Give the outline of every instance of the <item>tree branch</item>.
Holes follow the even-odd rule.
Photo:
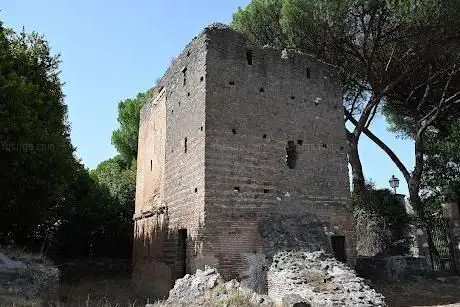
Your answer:
[[[419,131],[414,141],[415,141],[415,149],[414,147],[415,155],[415,162],[414,169],[411,177],[409,182],[408,180],[408,184],[412,186],[411,190],[415,189],[416,190],[411,192],[414,193],[419,193],[420,182],[424,167],[424,161],[423,157],[425,149],[424,142],[424,133],[423,131]]]
[[[364,109],[361,115],[359,120],[355,126],[355,129],[353,133],[354,133],[356,137],[360,137],[359,136],[362,132],[374,107],[378,105],[378,104],[388,92],[404,78],[409,72],[407,69],[405,72],[401,74],[398,78],[391,83],[384,87],[384,89],[380,92],[378,96],[372,96],[370,100]]]
[[[385,72],[387,72],[392,59],[394,54],[395,48],[393,45],[392,52],[385,68]]]
[[[360,89],[357,93],[351,105],[350,112],[352,115],[354,112],[356,103],[362,94],[362,89]]]
[[[378,109],[378,106],[375,106],[373,111],[365,126],[365,129],[368,129],[372,121],[375,116]]]
[[[456,97],[460,95],[460,91],[456,92],[456,93],[452,95],[444,101],[447,103],[450,103],[451,100],[456,99]]]
[[[426,115],[420,120],[420,131],[417,133],[423,133],[427,128],[428,127],[436,120],[440,113],[446,100],[446,95],[451,81],[454,75],[455,65],[452,72],[449,75],[449,77],[445,84],[441,98],[437,107],[436,107]],[[422,101],[425,97],[425,94],[422,99]]]
[[[401,161],[396,155],[388,146],[369,130],[370,129],[364,128],[363,133],[385,152],[395,164],[401,172],[405,178],[408,183],[411,179],[411,175],[407,169]],[[348,119],[356,126],[358,123],[345,108],[345,114]]]

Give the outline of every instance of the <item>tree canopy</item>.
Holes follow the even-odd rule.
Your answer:
[[[70,128],[67,121],[67,107],[64,102],[59,73],[60,56],[51,54],[49,45],[42,36],[35,33],[28,34],[24,32],[16,33],[3,27],[0,22],[0,138],[1,142],[0,157],[0,237],[3,242],[13,241],[24,243],[42,235],[40,229],[45,229],[44,225],[51,225],[56,222],[58,209],[65,205],[66,197],[65,192],[72,178],[75,161],[74,148],[70,141]]]
[[[366,184],[358,149],[361,134],[366,135],[389,156],[402,173],[409,187],[410,203],[428,229],[427,202],[423,201],[421,188],[424,177],[431,172],[433,179],[446,168],[438,165],[439,147],[446,148],[447,144],[437,140],[436,135],[453,120],[458,118],[460,107],[459,75],[460,23],[458,17],[460,10],[460,2],[447,0],[402,0],[398,1],[376,0],[253,0],[247,7],[236,12],[231,25],[257,44],[274,46],[280,49],[289,48],[300,50],[338,67],[341,73],[345,119],[353,125],[345,127],[348,144],[348,158],[351,168],[353,191],[357,203],[367,202]],[[382,109],[395,130],[408,136],[414,141],[415,166],[413,170],[408,169],[399,159],[396,152],[370,131],[370,123]],[[443,183],[425,179],[425,187],[446,189]],[[449,163],[450,174],[458,172],[458,164]],[[428,230],[428,243],[433,251],[433,242]],[[443,158],[448,158],[449,153],[445,153]],[[442,140],[448,143],[452,140]]]
[[[144,104],[148,102],[151,99],[152,95],[150,89],[145,92],[138,93],[136,97],[132,99],[126,99],[120,102],[118,106],[118,120],[120,127],[112,133],[112,143],[119,153],[121,157],[129,166],[134,159],[137,159],[138,132],[139,128],[140,114],[140,110]]]
[[[131,221],[133,213],[135,199],[136,179],[136,160],[131,161],[131,165],[126,165],[124,161],[118,156],[115,157],[107,160],[100,163],[95,169],[90,171],[91,178],[96,181],[109,192],[112,197],[116,200],[117,208],[113,208],[113,210],[119,212],[121,217],[127,222]]]
[[[280,48],[291,48],[315,55],[319,58],[340,68],[343,84],[343,97],[345,109],[345,118],[353,124],[353,129],[346,129],[349,146],[349,161],[352,168],[353,186],[355,192],[364,191],[365,183],[358,151],[358,143],[362,132],[371,135],[369,127],[375,115],[380,111],[383,104],[391,102],[393,107],[396,101],[405,101],[412,90],[427,78],[435,76],[439,77],[435,70],[430,71],[428,67],[446,67],[444,64],[458,46],[458,19],[459,5],[452,1],[442,0],[415,1],[409,0],[394,1],[378,0],[347,0],[343,1],[323,0],[253,0],[246,8],[238,10],[233,17],[232,26],[246,35],[250,39],[261,45],[267,44]],[[405,110],[409,110],[411,106],[405,105]],[[418,181],[405,176],[407,180]],[[420,97],[418,93],[412,97]],[[378,137],[371,140],[378,141]]]
[[[315,55],[322,60],[337,66],[341,69],[347,118],[354,117],[354,129],[346,132],[349,143],[349,161],[352,167],[353,184],[354,190],[358,192],[365,189],[365,183],[358,151],[358,144],[360,136],[369,126],[385,97],[395,86],[411,76],[414,70],[424,64],[427,58],[432,58],[437,51],[429,46],[439,46],[439,29],[440,19],[450,14],[440,6],[438,0],[419,1],[351,0],[340,1],[326,0],[254,0],[244,9],[240,9],[234,14],[232,26],[246,35],[257,43],[270,45],[280,48],[292,48]]]
[[[59,67],[60,63],[59,55],[53,55],[45,38],[35,33],[16,33],[0,24],[0,213],[0,244],[15,244],[32,249],[47,250],[55,256],[77,257],[82,256],[130,256],[132,241],[132,211],[134,203],[136,162],[135,157],[127,148],[137,152],[137,128],[128,125],[137,126],[142,94],[135,100],[128,100],[120,104],[120,119],[123,124],[118,136],[123,136],[118,143],[126,158],[116,157],[103,163],[90,173],[74,155],[75,149],[70,142],[70,128],[67,118],[67,107],[64,101]]]

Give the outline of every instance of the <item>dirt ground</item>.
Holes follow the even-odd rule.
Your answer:
[[[386,297],[386,301],[389,307],[415,306],[419,307],[424,306],[460,306],[460,284],[444,283],[434,279],[420,279],[409,281],[377,284],[373,286]],[[130,280],[126,278],[122,279],[112,278],[108,280],[85,280],[73,285],[65,284],[61,286],[60,293],[61,299],[65,306],[98,306],[102,307],[115,306],[144,306],[147,302],[147,298],[143,298],[136,295],[130,284]]]
[[[94,259],[84,261],[80,260],[72,263],[69,262],[61,266],[62,276],[59,291],[59,298],[63,307],[91,306],[98,307],[122,307],[129,306],[131,307],[140,306],[144,307],[148,299],[137,294],[131,285],[131,260],[115,259]]]
[[[385,296],[387,304],[391,307],[414,306],[460,306],[460,284],[448,283],[444,283],[434,279],[420,279],[418,280],[376,284],[375,288]]]
[[[79,307],[83,306],[106,307],[131,307],[144,306],[148,302],[153,303],[152,300],[137,295],[131,285],[130,279],[126,277],[122,277],[118,278],[114,277],[102,279],[92,277],[87,279],[82,279],[78,282],[66,283],[62,283],[59,292],[60,299],[63,307]],[[415,306],[419,307],[424,306],[460,306],[460,285],[444,283],[434,280],[421,280],[417,281],[413,281],[378,284],[374,287],[383,294],[389,307]],[[38,306],[30,301],[26,302],[22,302],[15,300],[3,300],[0,294],[0,306]]]
[[[59,295],[62,307],[92,306],[97,307],[122,307],[126,306],[135,307],[140,306],[144,307],[146,303],[153,303],[152,299],[138,295],[131,286],[130,265],[125,261],[118,262],[112,261],[93,261],[86,263],[63,267],[63,277],[60,284]],[[374,284],[374,288],[385,296],[388,307],[413,306],[460,306],[460,276],[456,281],[418,278],[410,281]],[[0,307],[7,306],[38,306],[30,301],[19,301],[10,295],[0,293]]]
[[[98,307],[105,307],[114,306],[125,307],[144,306],[148,302],[147,298],[143,298],[137,295],[131,286],[131,280],[127,278],[120,278],[100,279],[90,278],[90,279],[71,284],[67,283],[61,284],[59,291],[59,296],[63,306],[68,307],[93,306]]]

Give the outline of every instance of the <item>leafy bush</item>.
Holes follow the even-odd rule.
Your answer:
[[[357,221],[358,245],[358,254],[366,256],[374,256],[380,254],[400,255],[408,252],[408,241],[405,234],[408,221],[408,217],[403,203],[388,189],[377,189],[371,184],[367,184],[363,199],[353,198],[353,203],[354,215]]]

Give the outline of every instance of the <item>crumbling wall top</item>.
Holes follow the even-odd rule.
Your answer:
[[[207,26],[206,26],[202,32],[205,32],[214,30],[218,29],[219,30],[223,30],[228,29],[233,31],[230,27],[229,25],[217,22],[211,24]]]
[[[262,51],[260,55],[265,58],[278,59],[282,59],[287,63],[304,63],[305,61],[314,62],[323,67],[333,75],[337,76],[339,69],[335,66],[318,59],[316,56],[293,49],[280,49],[271,45],[260,46],[248,40],[244,34],[223,23],[215,22],[205,27],[192,41],[188,43],[180,54],[172,60],[167,70],[158,83],[152,89],[154,96],[150,102],[143,106],[141,110],[141,119],[143,113],[148,113],[151,109],[155,107],[155,97],[162,89],[175,80],[175,76],[183,66],[183,59],[189,56],[191,50],[198,46],[197,41],[208,45],[210,41],[226,42],[223,44],[239,44],[246,48],[253,50],[258,49]]]

